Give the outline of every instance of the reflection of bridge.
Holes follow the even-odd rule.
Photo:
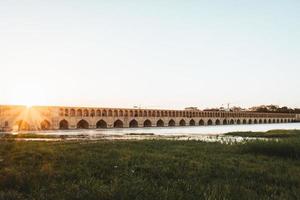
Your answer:
[[[132,109],[110,108],[98,108],[76,107],[36,107],[28,108],[21,106],[0,106],[0,130],[4,131],[17,130],[35,130],[68,129],[85,129],[108,128],[125,128],[129,127],[133,128],[142,127],[154,127],[177,126],[192,126],[215,125],[246,124],[281,123],[288,123],[296,121],[296,114],[266,113],[244,112],[208,112],[193,110],[168,110],[146,109]]]

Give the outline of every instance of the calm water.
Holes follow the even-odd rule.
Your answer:
[[[117,135],[140,134],[150,134],[167,136],[171,136],[186,135],[184,136],[193,135],[213,135],[222,134],[230,132],[243,131],[266,131],[276,129],[300,129],[300,123],[284,123],[280,124],[266,124],[244,125],[231,125],[209,126],[198,126],[174,127],[152,128],[135,128],[113,129],[99,129],[79,130],[57,131],[51,131],[38,133],[38,134],[71,135],[96,135],[100,134],[105,135]]]
[[[34,133],[42,135],[52,135],[58,137],[50,138],[18,138],[15,140],[21,140],[30,141],[34,140],[41,141],[48,141],[71,140],[103,140],[101,139],[110,140],[130,140],[153,139],[164,139],[187,140],[198,140],[212,142],[218,141],[223,143],[242,142],[247,140],[251,140],[256,138],[245,138],[239,137],[223,136],[222,134],[230,132],[245,131],[265,131],[277,129],[300,129],[300,123],[290,123],[284,124],[267,124],[245,125],[231,125],[209,126],[199,126],[175,127],[153,128],[135,128],[113,129],[104,129],[78,130],[56,131],[34,132]],[[256,139],[262,139],[261,137]]]

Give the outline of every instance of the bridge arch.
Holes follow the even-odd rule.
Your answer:
[[[108,116],[111,117],[112,117],[113,114],[111,113],[113,113],[111,109],[109,110],[108,111]]]
[[[175,126],[175,122],[172,118],[168,123],[168,126],[172,127]]]
[[[20,131],[26,131],[30,130],[30,126],[29,123],[24,120],[20,120],[16,122],[15,125],[16,127],[17,125],[17,130]]]
[[[181,119],[179,123],[180,126],[186,126],[186,123],[184,119]]]
[[[199,122],[200,127],[201,126],[204,126],[205,124],[204,120],[202,118]]]
[[[50,130],[51,129],[51,125],[49,121],[47,120],[43,120],[40,125],[41,126],[41,130]]]
[[[95,110],[93,108],[90,112],[90,116],[93,117],[95,117]]]
[[[258,123],[257,119],[254,119],[254,124],[257,124]]]
[[[189,123],[190,126],[195,126],[195,122],[192,118]]]
[[[129,112],[129,116],[132,117],[134,116],[133,111],[131,109]]]
[[[144,127],[152,127],[152,122],[148,119],[144,121]]]
[[[113,113],[114,113],[114,117],[119,117],[119,115],[118,110],[114,110]]]
[[[262,119],[259,119],[259,124],[262,124]]]
[[[130,121],[129,126],[131,128],[138,128],[138,122],[134,119]]]
[[[64,116],[67,117],[69,116],[69,109],[65,109],[65,111],[63,112],[65,112]]]
[[[243,124],[247,124],[247,120],[245,118],[243,121]]]
[[[101,116],[101,112],[98,108],[96,111],[96,116],[99,117]]]
[[[59,124],[59,129],[61,130],[65,130],[69,129],[69,122],[66,120],[64,119],[60,121]]]
[[[107,111],[105,110],[102,111],[102,116],[105,117],[107,116]]]
[[[249,119],[248,124],[252,124],[252,119]]]
[[[147,117],[147,113],[148,114],[146,110],[143,112],[143,117]]]
[[[88,117],[89,115],[89,113],[88,109],[84,109],[83,113],[84,117]]]
[[[85,120],[84,119],[80,120],[77,124],[77,129],[88,129],[89,127],[89,123]]]
[[[239,125],[241,124],[241,120],[239,118],[237,121],[238,126]]]
[[[210,125],[208,126],[213,125],[213,122],[210,118],[207,123],[207,125]]]
[[[77,115],[78,117],[82,117],[82,110],[80,109],[77,110]]]
[[[226,119],[223,120],[223,125],[227,125],[228,123]]]
[[[156,116],[159,117],[161,116],[161,112],[160,111],[156,111]]]
[[[218,118],[215,122],[216,125],[220,125],[221,123],[219,119]]]
[[[128,111],[129,110],[125,110],[124,112],[124,116],[127,117],[129,116]]]
[[[159,119],[156,124],[158,128],[159,127],[164,127],[164,121],[160,119]]]
[[[70,116],[73,117],[77,114],[75,114],[75,109],[71,109],[70,112]]]
[[[102,128],[100,129],[107,128],[107,123],[103,120],[99,120],[96,124],[96,128]]]
[[[118,119],[118,120],[115,121],[113,127],[116,128],[123,128],[123,122],[122,121]]]
[[[230,120],[230,125],[234,125],[235,123],[233,119]]]

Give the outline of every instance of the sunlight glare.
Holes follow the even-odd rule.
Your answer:
[[[31,109],[33,105],[31,104],[27,104],[25,105],[27,109]]]

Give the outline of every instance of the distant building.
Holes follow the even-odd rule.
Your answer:
[[[199,111],[198,107],[186,107],[185,110],[190,111]]]
[[[229,109],[233,112],[241,112],[246,110],[240,107],[233,107]]]
[[[202,111],[212,111],[217,112],[221,110],[217,108],[211,108],[209,109],[205,109]]]
[[[220,107],[219,110],[221,111],[225,111],[227,110],[223,107]]]

